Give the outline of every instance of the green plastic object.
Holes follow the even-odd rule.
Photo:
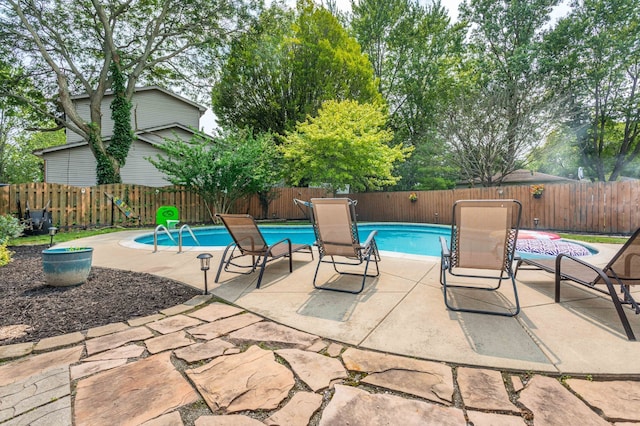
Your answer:
[[[179,222],[179,214],[178,209],[174,206],[162,206],[157,209],[156,215],[156,224],[165,226],[168,229],[174,229]]]

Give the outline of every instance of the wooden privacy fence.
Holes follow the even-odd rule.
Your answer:
[[[541,198],[537,199],[530,195],[530,185],[447,190],[441,191],[416,191],[417,201],[412,203],[409,198],[411,191],[400,192],[353,194],[349,196],[358,200],[357,210],[359,221],[388,221],[451,224],[452,204],[457,200],[466,199],[517,199],[523,204],[521,228],[575,232],[621,234],[630,234],[640,226],[640,181],[625,182],[546,184]]]
[[[74,228],[90,228],[114,225],[125,226],[153,226],[156,222],[156,212],[159,207],[165,205],[177,206],[181,222],[192,224],[212,223],[211,216],[205,204],[199,196],[184,188],[172,186],[159,188],[125,184],[103,185],[91,187],[78,187],[47,183],[29,183],[0,187],[0,215],[8,214],[17,215],[19,200],[23,214],[27,205],[33,210],[43,209],[48,203],[54,225],[63,229]],[[274,219],[305,219],[304,212],[294,205],[293,198],[309,199],[315,197],[327,196],[326,190],[309,188],[278,188],[278,197],[271,202],[267,217]],[[263,218],[263,213],[257,196],[237,203],[234,211],[251,214],[257,218]],[[134,218],[129,218],[108,198],[106,194],[122,199],[132,209]]]
[[[359,221],[409,222],[447,224],[451,223],[451,211],[454,201],[462,199],[518,199],[523,205],[522,228],[575,232],[629,234],[640,226],[640,182],[546,184],[541,199],[531,197],[529,185],[430,191],[415,191],[418,200],[412,203],[409,198],[411,191],[399,192],[382,192],[349,194],[345,196],[358,200],[357,211]],[[155,224],[156,209],[164,204],[178,207],[181,222],[192,224],[211,223],[211,217],[200,197],[183,188],[171,186],[160,188],[121,184],[90,187],[74,187],[65,185],[42,183],[32,183],[0,187],[0,214],[17,214],[16,200],[20,200],[23,210],[27,202],[32,209],[42,209],[49,201],[54,225],[63,228],[80,227],[87,228],[113,225],[132,226],[151,226]],[[248,213],[257,218],[280,219],[305,219],[305,212],[293,204],[293,198],[307,199],[329,196],[322,188],[279,188],[265,216],[257,196],[238,202],[234,208],[236,213]],[[132,208],[136,219],[129,219],[106,197],[105,193],[121,198]]]

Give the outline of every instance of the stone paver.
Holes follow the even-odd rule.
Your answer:
[[[149,316],[133,318],[127,321],[128,325],[132,327],[137,327],[156,321],[157,321],[167,317],[166,316],[161,314],[154,314]]]
[[[176,315],[164,319],[147,324],[147,328],[148,327],[157,332],[161,334],[169,334],[187,328],[196,326],[202,324],[202,321],[185,315]]]
[[[123,359],[136,358],[142,355],[145,349],[145,346],[139,346],[135,344],[131,344],[129,345],[123,346],[88,357],[81,360],[84,362],[88,362],[108,360],[115,359]]]
[[[34,375],[34,373],[38,374],[77,362],[79,361],[83,351],[82,346],[78,346],[38,355],[26,357],[0,366],[0,387],[20,382]]]
[[[177,305],[173,307],[165,309],[160,311],[160,313],[166,316],[176,315],[179,314],[184,313],[193,309],[194,309],[194,306],[190,306],[185,304],[180,304],[182,305]]]
[[[256,346],[252,346],[243,353],[219,357],[204,366],[186,371],[187,375],[197,387],[199,391],[213,412],[223,409],[227,412],[236,412],[246,410],[268,410],[276,408],[286,397],[295,384],[293,375],[289,369],[276,362],[273,352],[264,350]],[[210,385],[215,382],[215,386]]]
[[[565,426],[604,425],[610,425],[565,388],[557,379],[536,375],[527,384],[525,388],[520,394],[519,402],[528,408],[533,414],[533,421],[536,426],[550,426],[561,425]]]
[[[395,395],[371,394],[365,391],[344,385],[336,385],[334,397],[323,411],[319,426],[332,426],[338,424],[353,426],[386,425],[421,426],[428,424],[447,426],[460,426],[466,424],[462,410],[455,408],[442,406],[415,400],[405,399]]]
[[[602,411],[605,417],[615,422],[628,421],[640,422],[640,382],[636,381],[619,380],[615,381],[592,381],[576,379],[568,379],[567,382],[570,388],[588,402],[588,404]]]
[[[231,332],[255,323],[263,320],[263,318],[253,314],[243,314],[226,318],[189,329],[187,332],[196,338],[206,340],[214,339]]]
[[[440,363],[418,360],[397,356],[349,348],[342,355],[343,361],[348,370],[365,372],[369,373],[363,382],[378,386],[403,392],[445,404],[451,404],[454,390],[452,372],[450,367]]]
[[[78,365],[71,366],[70,371],[70,375],[72,380],[76,380],[80,378],[106,370],[114,368],[126,364],[127,360],[125,359],[112,359],[108,360],[105,360],[88,362],[84,362]]]
[[[348,378],[347,373],[339,360],[312,352],[305,351],[297,349],[282,349],[275,352],[285,359],[290,365],[298,377],[308,385],[314,392],[328,387],[333,380]]]
[[[113,425],[114,419],[118,419],[121,425],[138,425],[161,415],[197,401],[199,397],[192,387],[174,367],[170,359],[170,353],[166,352],[82,379],[77,384],[74,412],[76,425],[108,426]]]
[[[331,343],[327,348],[327,354],[332,357],[336,357],[339,356],[344,348],[342,345],[335,343]]]
[[[56,400],[54,400],[49,404],[44,405],[12,419],[3,424],[3,426],[63,426],[72,426],[71,405],[71,399],[68,395],[64,397]]]
[[[235,415],[231,415],[209,416],[203,416],[199,418],[195,421],[195,426],[264,426],[264,423],[247,416],[241,415]]]
[[[84,338],[83,334],[79,332],[75,332],[73,333],[65,334],[58,336],[53,337],[45,338],[39,341],[35,346],[33,350],[37,353],[42,352],[49,351],[53,349],[59,348],[76,344],[82,342]]]
[[[22,381],[0,389],[0,412],[11,415],[4,418],[0,417],[0,421],[25,413],[39,407],[46,405],[52,401],[70,395],[70,381],[67,366],[60,366],[56,368],[48,370],[30,377]]]
[[[519,412],[520,410],[509,400],[509,396],[503,382],[502,376],[499,371],[474,368],[460,367],[457,371],[457,380],[464,403],[466,407],[479,410],[490,410],[510,412]]]
[[[118,323],[114,323],[106,325],[99,327],[95,327],[87,330],[86,339],[94,338],[121,331],[128,329],[130,325],[120,322]]]
[[[145,340],[153,337],[153,333],[145,327],[136,327],[123,331],[89,340],[85,344],[88,354],[91,355],[121,346],[131,342]]]
[[[292,328],[284,326],[271,322],[267,322],[263,321],[241,329],[230,334],[228,338],[233,342],[251,342],[260,341],[274,346],[285,345],[295,348],[304,349],[310,346],[317,341],[320,337],[307,333],[298,331]]]
[[[5,340],[10,340],[25,336],[27,333],[31,328],[31,326],[23,324],[18,324],[14,325],[0,326],[0,341]]]
[[[465,425],[465,417],[476,426],[560,425],[564,426],[612,424],[627,426],[640,424],[640,381],[566,379],[569,390],[556,379],[535,374],[525,382],[516,374],[489,369],[454,366],[428,361],[356,348],[277,324],[233,306],[217,302],[202,306],[207,296],[167,310],[173,316],[155,315],[43,340],[37,343],[0,346],[0,359],[9,359],[0,366],[0,422],[3,426],[32,425],[36,426],[107,425],[179,426],[185,423],[200,426],[306,425],[310,423],[324,425],[416,424]],[[197,416],[186,407],[196,403]],[[71,389],[75,389],[75,404],[72,408]],[[34,347],[47,353],[30,354]],[[453,390],[455,370],[458,390]]]
[[[33,350],[34,344],[32,343],[22,343],[20,344],[16,344],[4,346],[0,346],[0,361],[2,361],[20,357],[30,354]]]
[[[304,426],[308,424],[311,417],[320,407],[322,403],[322,396],[318,394],[309,392],[297,392],[284,407],[268,418],[263,423],[271,425]]]
[[[144,342],[149,352],[153,354],[159,353],[168,350],[184,347],[195,343],[182,331],[155,337],[149,339]]]
[[[164,415],[152,420],[146,422],[139,426],[181,426],[184,424],[180,415],[179,412],[174,411],[174,412]]]
[[[468,410],[467,413],[469,419],[473,424],[475,426],[523,426],[527,424],[522,416],[520,416],[499,414],[474,411]]]
[[[232,344],[220,339],[215,339],[210,341],[202,343],[196,343],[184,348],[179,349],[174,352],[175,356],[189,363],[192,363],[206,359],[213,358],[228,353],[228,350],[236,347]]]

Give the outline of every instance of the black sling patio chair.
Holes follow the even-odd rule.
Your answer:
[[[325,290],[355,294],[362,292],[367,278],[373,278],[379,276],[378,262],[381,261],[375,239],[377,231],[371,231],[364,243],[360,242],[356,220],[355,207],[355,202],[347,198],[313,198],[310,203],[311,219],[316,237],[316,242],[319,252],[319,258],[313,280],[314,288]],[[322,263],[331,263],[336,273],[343,275],[363,276],[359,290],[352,290],[324,285],[317,285],[318,272]],[[363,265],[363,272],[347,272],[343,267],[359,266]],[[369,263],[372,259],[375,265],[375,274],[368,274]],[[294,200],[297,204],[300,200]],[[340,264],[342,271],[338,268]]]
[[[260,288],[266,264],[271,261],[285,257],[289,257],[289,272],[293,272],[292,254],[296,252],[310,253],[313,261],[313,254],[311,244],[294,244],[288,237],[271,244],[267,243],[253,217],[249,215],[235,214],[216,214],[226,228],[233,240],[224,250],[215,279],[217,284],[223,267],[226,272],[242,274],[251,274],[259,267],[260,270],[256,288]],[[236,263],[236,259],[250,255],[252,260],[250,265]]]
[[[630,290],[631,286],[640,284],[640,228],[638,228],[620,249],[602,269],[579,258],[564,254],[560,254],[554,258],[522,258],[518,260],[516,270],[539,269],[555,275],[555,303],[560,302],[561,281],[570,281],[587,287],[598,292],[608,295],[611,299],[622,324],[628,339],[632,341],[636,339],[622,305],[629,305],[636,314],[640,313],[639,303],[634,299]],[[619,287],[620,297],[616,291],[615,286]],[[525,264],[532,268],[521,267]]]
[[[440,237],[441,247],[441,259],[440,282],[443,287],[445,305],[450,311],[479,313],[513,317],[519,313],[520,307],[515,279],[512,265],[515,258],[515,249],[522,207],[518,200],[461,200],[454,203],[453,209],[450,247],[444,237]],[[449,302],[450,289],[454,288],[477,291],[495,291],[499,289],[503,280],[511,280],[515,301],[515,311],[502,311],[457,307]],[[447,282],[447,274],[457,277],[472,278],[471,282],[458,283],[454,285]],[[498,280],[494,287],[483,285],[488,280]],[[477,278],[482,280],[475,284]]]
[[[24,233],[28,235],[37,235],[49,233],[49,228],[53,226],[50,211],[49,213],[50,199],[42,209],[31,209],[28,202],[26,202],[24,214],[22,212],[20,201],[19,199],[16,201],[20,223],[24,228]]]

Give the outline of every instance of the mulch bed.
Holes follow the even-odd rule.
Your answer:
[[[151,315],[161,310],[180,304],[202,292],[176,281],[148,274],[105,268],[93,267],[86,283],[71,287],[51,287],[46,285],[42,269],[41,253],[47,245],[8,247],[13,253],[13,261],[0,269],[0,345],[37,341],[43,338],[79,331],[112,323],[125,321],[135,317]],[[14,332],[26,328],[25,333]]]

